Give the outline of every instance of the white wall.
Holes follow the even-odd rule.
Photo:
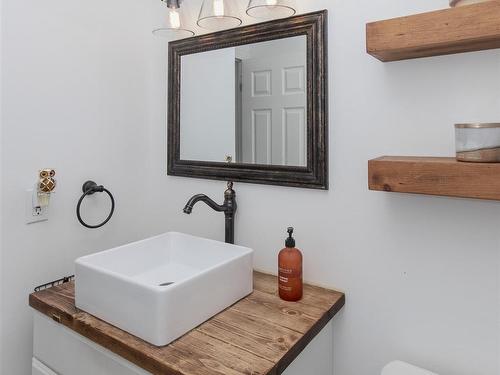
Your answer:
[[[403,1],[399,0],[299,0],[300,11],[329,9],[330,97],[330,174],[332,185],[328,192],[235,183],[239,206],[236,225],[236,242],[256,249],[256,268],[276,272],[276,252],[282,247],[287,225],[295,225],[298,246],[305,251],[305,279],[347,291],[347,305],[334,321],[334,375],[376,375],[385,363],[397,358],[418,364],[443,374],[466,375],[498,375],[500,371],[498,360],[500,332],[499,244],[500,204],[495,202],[370,192],[367,188],[367,160],[384,154],[405,155],[454,155],[453,123],[467,121],[497,121],[500,117],[500,50],[382,64],[365,53],[365,22],[448,7],[446,0]],[[203,192],[221,200],[225,183],[163,176],[165,165],[165,146],[162,136],[152,140],[153,163],[157,208],[152,210],[151,235],[167,228],[223,239],[223,217],[200,204],[189,217],[180,213],[184,203],[192,194]],[[153,125],[156,135],[165,131],[164,85],[155,88],[158,96]],[[164,83],[166,56],[160,45],[156,51],[154,73]],[[193,10],[200,5],[192,1]]]
[[[218,50],[182,56],[181,61],[181,84],[183,88],[181,92],[180,107],[181,124],[180,129],[180,159],[185,160],[200,160],[220,162],[225,162],[227,156],[236,157],[235,150],[235,120],[236,116],[235,101],[235,48],[226,48]]]
[[[398,358],[450,375],[499,375],[500,266],[499,245],[500,203],[492,202],[368,192],[366,160],[384,154],[453,155],[453,123],[460,121],[496,121],[500,114],[500,50],[383,64],[365,54],[364,23],[368,21],[445,7],[447,0],[421,0],[415,3],[397,0],[298,0],[301,11],[329,8],[331,189],[327,192],[236,183],[239,207],[236,226],[236,242],[256,248],[255,267],[275,272],[277,251],[282,247],[287,225],[295,225],[298,246],[305,252],[305,279],[347,291],[347,305],[334,321],[334,375],[375,375],[386,362]],[[4,0],[3,25],[2,197],[8,217],[2,224],[1,256],[3,375],[29,375],[31,349],[31,319],[26,297],[35,285],[69,273],[77,256],[168,230],[179,230],[223,240],[223,216],[198,205],[191,216],[182,214],[182,207],[191,195],[202,191],[221,201],[225,183],[165,176],[166,43],[149,37],[158,17],[159,1],[118,0],[77,2]],[[116,194],[118,205],[114,220],[104,229],[90,232],[77,224],[74,209],[81,184],[89,176],[106,185]],[[25,226],[23,189],[31,186],[38,168],[56,167],[59,181],[49,222]],[[194,17],[201,1],[191,0],[189,9]],[[86,209],[99,209],[101,201]]]
[[[90,0],[85,2],[18,0],[5,0],[2,14],[3,30],[3,79],[2,118],[3,136],[1,148],[3,154],[1,183],[4,216],[1,261],[3,358],[0,373],[7,375],[31,375],[30,363],[32,327],[28,296],[35,286],[73,272],[73,262],[76,257],[144,237],[147,223],[148,169],[150,68],[149,52],[153,41],[151,34],[151,9],[142,2],[133,0]],[[81,185],[88,177],[106,185],[115,195],[117,206],[115,216],[105,228],[93,231],[85,229],[76,221],[75,206],[81,192]],[[33,186],[38,169],[51,166],[57,170],[58,188],[51,202],[51,213],[49,222],[30,225],[24,225],[24,190]],[[95,222],[104,216],[109,204],[104,196],[95,196],[86,203],[85,214]]]
[[[1,181],[3,180],[3,165],[2,161],[3,157],[2,136],[3,130],[3,118],[2,113],[3,103],[2,99],[3,89],[3,29],[3,0],[0,0],[0,337],[3,337],[2,325],[3,305],[3,299],[1,294],[3,282],[2,277],[2,258],[1,254],[3,253],[2,243],[3,244],[2,238],[3,224],[3,204],[2,185]],[[2,340],[0,340],[0,363],[2,363],[3,355],[2,344]],[[0,374],[2,372],[0,368]]]

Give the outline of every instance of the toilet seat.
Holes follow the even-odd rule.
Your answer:
[[[430,371],[399,361],[394,361],[385,366],[382,371],[381,375],[439,375]]]

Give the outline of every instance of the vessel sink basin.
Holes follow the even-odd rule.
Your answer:
[[[249,294],[253,291],[252,249],[174,232],[170,232],[161,235],[76,259],[75,303],[77,307],[156,346],[166,345]]]

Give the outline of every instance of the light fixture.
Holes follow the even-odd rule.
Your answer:
[[[212,31],[216,31],[236,27],[241,25],[242,21],[240,17],[238,17],[234,4],[235,0],[204,0],[200,12],[197,23],[201,27]]]
[[[260,19],[271,19],[284,18],[292,16],[296,13],[296,10],[293,3],[293,0],[250,0],[247,8],[246,12],[249,16]]]
[[[182,0],[161,0],[162,2],[167,4],[167,14],[166,21],[165,25],[152,31],[155,36],[163,37],[167,38],[171,40],[181,39],[193,36],[196,33],[184,27],[185,23],[182,11],[180,7]]]

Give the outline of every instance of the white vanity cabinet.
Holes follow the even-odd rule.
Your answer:
[[[150,374],[126,360],[45,316],[35,310],[34,315],[34,353],[32,371],[32,375],[145,375]],[[306,374],[323,375],[330,375],[333,371],[333,348],[332,323],[330,322],[283,373],[285,375],[302,375]]]
[[[344,306],[345,296],[342,292],[304,284],[304,298],[297,303],[282,301],[277,294],[278,284],[276,276],[255,271],[253,275],[253,292],[249,295],[180,337],[169,345],[157,347],[113,325],[102,320],[75,306],[75,284],[72,280],[31,294],[29,298],[30,305],[34,310],[34,374],[52,372],[58,375],[142,375],[150,372],[163,375],[174,374],[195,375],[203,374],[232,375],[254,374],[267,375],[305,375],[331,375],[333,368],[333,337],[332,326],[333,318]],[[140,322],[143,316],[131,314],[130,318]]]
[[[34,316],[34,354],[32,375],[145,375],[150,374],[111,352],[45,316],[35,311]]]

